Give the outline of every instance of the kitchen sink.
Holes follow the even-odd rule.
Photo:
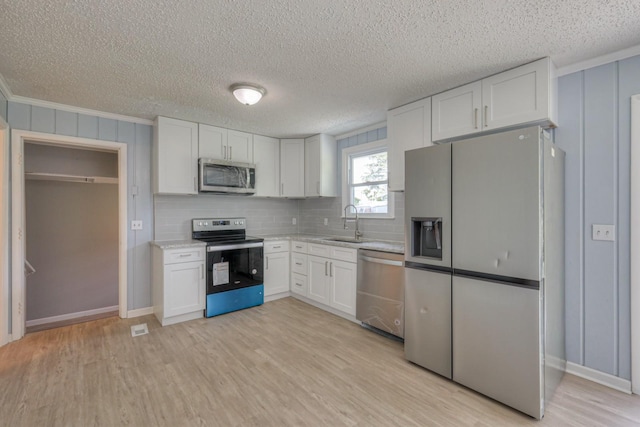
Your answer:
[[[323,240],[338,242],[355,243],[364,243],[363,241],[355,239],[356,238],[343,237],[339,237],[337,238],[327,238]]]

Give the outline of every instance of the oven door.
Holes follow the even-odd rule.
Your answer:
[[[232,290],[263,284],[263,243],[247,243],[245,244],[236,244],[216,246],[211,246],[207,248],[207,259],[206,290],[207,295]]]

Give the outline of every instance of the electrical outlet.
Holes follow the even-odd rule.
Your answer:
[[[592,240],[609,241],[615,241],[615,225],[610,225],[592,224]]]
[[[142,230],[143,228],[143,221],[141,220],[134,220],[132,221],[131,222],[131,230]]]
[[[294,218],[292,218],[292,225],[296,225],[297,224],[297,220],[294,216]]]
[[[324,225],[327,226],[328,224],[328,218],[324,218]]]

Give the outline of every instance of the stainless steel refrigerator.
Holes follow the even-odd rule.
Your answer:
[[[565,370],[564,319],[564,153],[554,145],[547,132],[538,127],[531,127],[405,152],[405,355],[407,359],[538,419],[542,418],[546,401],[551,397]]]

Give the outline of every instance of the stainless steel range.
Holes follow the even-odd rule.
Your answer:
[[[208,219],[192,219],[192,239],[207,242],[206,271],[206,303],[205,316],[210,317],[262,304],[264,300],[263,273],[263,239],[246,235],[246,218],[208,218]]]

